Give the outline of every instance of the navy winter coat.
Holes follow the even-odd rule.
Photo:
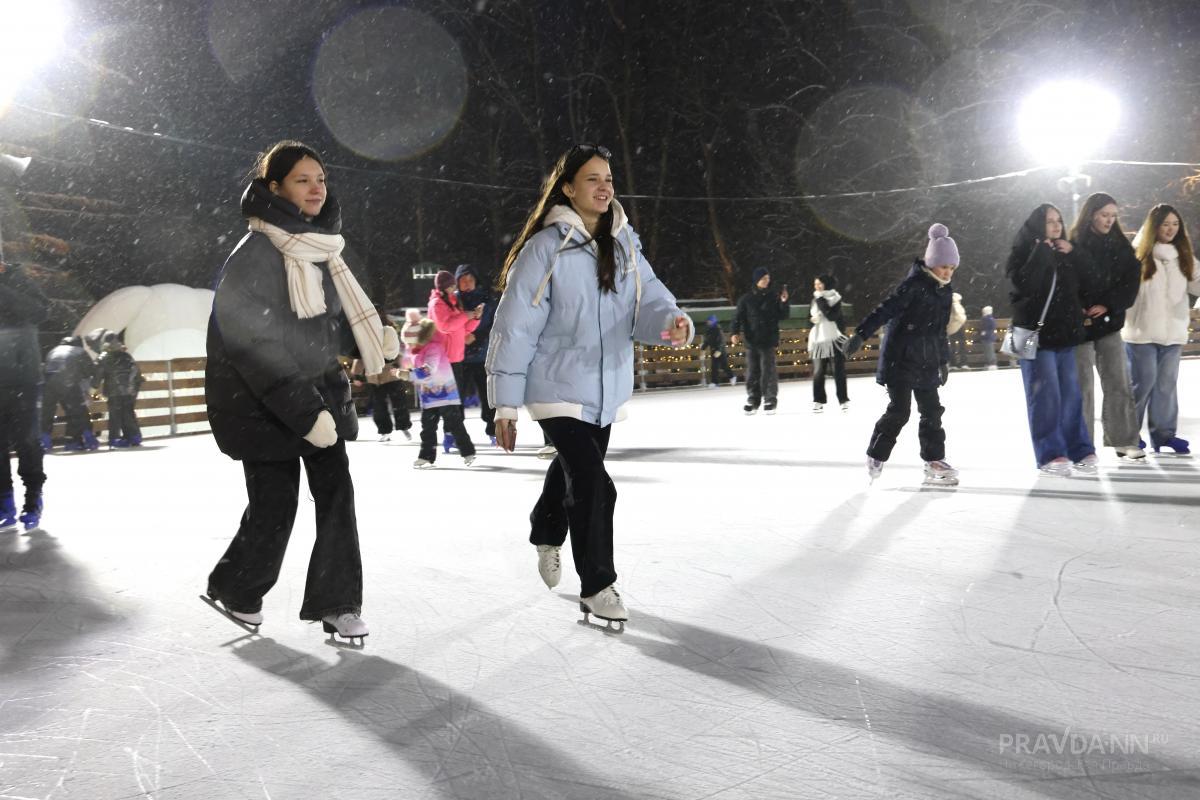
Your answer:
[[[464,310],[470,312],[480,305],[484,306],[484,311],[479,320],[478,325],[471,333],[475,340],[465,346],[463,363],[483,363],[486,358],[490,334],[496,310],[496,300],[490,291],[481,284],[478,274],[473,268],[466,266],[456,270],[456,279],[464,274],[469,274],[476,278],[476,289],[469,292],[459,292],[458,297]]]
[[[47,379],[54,378],[62,385],[80,386],[83,391],[89,390],[95,371],[94,364],[83,346],[80,337],[74,336],[65,338],[47,354],[44,371]]]
[[[137,395],[142,383],[142,375],[135,359],[126,350],[115,350],[103,353],[98,363],[104,395],[108,398],[119,397],[133,397]]]
[[[887,325],[878,363],[876,379],[879,384],[917,389],[935,389],[941,384],[940,368],[949,361],[949,347],[946,330],[950,315],[953,289],[951,285],[942,286],[925,270],[923,261],[917,259],[906,277],[887,298],[860,323],[855,332],[863,339],[868,339],[882,326]]]
[[[317,448],[304,439],[323,409],[331,412],[340,438],[356,440],[359,424],[351,399],[349,380],[336,357],[358,353],[329,272],[322,268],[326,313],[302,320],[291,308],[283,257],[265,234],[256,231],[244,237],[224,264],[216,289],[207,335],[206,400],[210,425],[220,450],[236,460],[264,461],[285,460],[317,452]],[[252,182],[242,197],[242,216],[257,217],[290,232],[339,233],[341,225],[339,206],[329,195],[320,216],[309,223],[296,206],[270,192],[260,178]]]

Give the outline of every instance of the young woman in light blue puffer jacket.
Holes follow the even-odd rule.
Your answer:
[[[497,308],[486,363],[489,399],[496,410],[497,443],[510,452],[515,446],[517,409],[523,405],[558,450],[533,513],[530,541],[539,548],[539,574],[552,589],[560,579],[559,551],[570,530],[574,563],[581,580],[581,610],[603,619],[624,622],[628,614],[614,586],[617,577],[613,561],[613,512],[617,492],[603,465],[612,423],[620,418],[633,389],[634,341],[683,346],[691,341],[694,326],[642,255],[640,244],[614,194],[609,151],[596,145],[575,145],[560,158],[506,260],[498,285],[502,295]]]

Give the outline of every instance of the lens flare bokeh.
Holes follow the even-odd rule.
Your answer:
[[[372,159],[393,161],[417,156],[439,143],[458,123],[467,95],[467,67],[456,42],[433,18],[405,7],[364,10],[343,23],[324,39],[316,60],[313,77],[314,100],[327,127],[344,146]]]

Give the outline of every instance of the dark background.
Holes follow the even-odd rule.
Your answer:
[[[711,3],[692,0],[426,0],[398,5],[335,0],[77,1],[64,49],[30,79],[0,118],[0,151],[36,158],[22,181],[0,175],[0,214],[8,257],[27,262],[55,299],[53,328],[66,331],[101,296],[124,285],[170,282],[207,287],[244,229],[236,204],[255,153],[280,137],[298,137],[324,152],[345,216],[345,233],[373,295],[391,307],[425,302],[429,280],[412,280],[414,265],[473,263],[493,278],[553,159],[573,141],[597,141],[611,148],[616,186],[657,272],[680,298],[734,296],[748,287],[750,270],[763,264],[796,292],[820,273],[833,272],[860,313],[880,298],[924,248],[926,228],[934,220],[948,224],[964,258],[955,282],[972,317],[984,303],[1008,311],[1002,267],[1012,235],[1033,206],[1047,199],[1069,210],[1058,167],[986,182],[881,195],[873,191],[957,183],[1035,166],[1015,137],[1019,100],[1044,80],[1078,78],[1105,86],[1122,100],[1121,126],[1098,159],[1196,162],[1200,15],[1194,2],[1048,2],[1029,4],[945,0]],[[1193,224],[1198,206],[1183,184],[1191,168],[1092,164],[1085,168],[1098,188],[1119,198],[1124,227],[1135,230],[1152,202],[1173,201]],[[848,198],[798,198],[865,191]]]

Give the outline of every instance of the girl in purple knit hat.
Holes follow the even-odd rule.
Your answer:
[[[958,249],[946,226],[936,222],[929,230],[929,241],[923,258],[915,261],[904,279],[883,302],[862,321],[845,344],[844,353],[850,358],[881,326],[887,327],[880,349],[876,379],[888,391],[889,405],[876,424],[866,452],[868,472],[872,480],[880,475],[902,429],[910,417],[912,400],[915,396],[920,418],[918,433],[921,457],[925,464],[926,481],[933,484],[956,485],[958,472],[945,461],[945,434],[941,422],[943,411],[937,389],[945,384],[948,374],[949,346],[946,331],[951,311],[952,295],[951,279],[959,263]]]

